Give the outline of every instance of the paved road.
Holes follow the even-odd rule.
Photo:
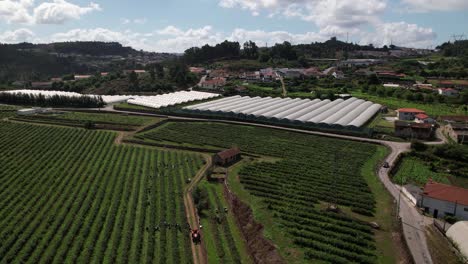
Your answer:
[[[403,231],[405,239],[415,263],[420,264],[420,263],[433,264],[426,241],[425,226],[430,222],[426,217],[419,213],[418,209],[404,195],[400,195],[401,186],[391,182],[389,175],[389,169],[379,168],[378,175],[380,180],[396,201],[399,201],[399,215],[403,225]],[[219,122],[246,125],[260,127],[271,128],[295,132],[352,140],[356,141],[380,144],[388,147],[392,152],[384,159],[392,167],[400,154],[410,150],[410,143],[404,143],[381,140],[336,134],[290,128],[280,127],[272,125],[258,124],[238,121],[220,120],[196,118],[185,117],[167,116],[171,119],[186,120],[195,120],[213,122]],[[110,108],[106,108],[105,110],[123,113],[130,113],[134,114],[135,112],[120,111]],[[439,142],[431,142],[427,144],[443,144],[444,140]],[[143,113],[140,115],[155,116],[154,114],[146,114]]]

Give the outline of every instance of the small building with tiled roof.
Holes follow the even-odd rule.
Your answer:
[[[435,182],[431,180],[424,186],[424,188],[418,205],[426,211],[424,212],[431,214],[434,218],[438,218],[446,216],[454,216],[461,219],[468,220],[468,189]]]
[[[431,117],[424,113],[420,113],[420,114],[415,115],[415,120],[413,120],[417,123],[426,123],[431,124],[435,123],[435,119],[431,118]]]
[[[405,138],[418,139],[430,139],[432,138],[434,134],[435,128],[433,124],[425,123],[420,123],[400,121],[395,121],[394,125],[395,129],[395,135],[399,137]]]
[[[213,162],[215,165],[224,166],[229,166],[235,163],[241,159],[241,153],[239,148],[230,148],[217,153],[213,156]]]
[[[419,114],[425,114],[425,111],[419,109],[413,108],[401,108],[396,110],[397,114],[397,119],[399,120],[403,120],[410,121],[414,120],[416,115]]]

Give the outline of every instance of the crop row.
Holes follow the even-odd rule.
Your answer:
[[[171,152],[131,146],[117,146],[113,144],[115,133],[101,132],[59,127],[40,126],[5,122],[0,122],[0,161],[2,167],[0,177],[0,262],[51,263],[189,263],[192,258],[182,195],[186,180],[194,175],[203,164],[199,155],[179,152]]]
[[[344,214],[326,212],[322,204],[333,204],[349,207],[354,211],[366,215],[373,215],[375,208],[374,197],[361,173],[362,167],[375,151],[374,145],[269,129],[235,125],[190,122],[184,123],[169,123],[140,135],[149,140],[160,140],[172,142],[176,144],[187,143],[203,146],[225,147],[238,146],[243,152],[280,158],[277,162],[257,162],[243,167],[239,172],[240,180],[246,190],[258,197],[272,214],[284,233],[294,244],[303,249],[307,258],[334,263],[372,263],[376,261],[374,235],[369,226]]]

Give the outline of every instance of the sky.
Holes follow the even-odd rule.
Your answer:
[[[433,48],[446,41],[453,40],[453,35],[468,34],[468,0],[137,0],[59,0],[0,0],[0,43],[16,43],[21,42],[46,43],[58,41],[116,41],[133,48],[159,52],[181,52],[193,46],[212,45],[225,40],[244,42],[250,40],[255,41],[258,46],[270,46],[287,40],[294,44],[324,41],[334,36],[343,41],[380,46],[392,44],[399,46],[422,48]]]

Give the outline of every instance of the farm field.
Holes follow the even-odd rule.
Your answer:
[[[7,122],[0,122],[0,163],[2,167],[0,174],[1,183],[0,190],[0,263],[192,263],[192,254],[183,199],[183,192],[187,179],[193,177],[203,164],[202,156],[192,153],[156,150],[152,148],[113,144],[117,133],[104,131],[95,131],[72,128],[45,126]]]
[[[0,103],[0,120],[6,118],[11,117],[15,115],[17,110],[18,110],[18,107],[14,106],[6,105],[1,105]]]
[[[360,92],[361,91],[352,91],[352,96],[375,102],[386,106],[390,108],[395,110],[399,108],[415,108],[420,109],[425,111],[428,115],[436,117],[442,115],[464,115],[466,114],[461,106],[454,106],[446,104],[435,103],[427,104],[415,102],[407,101],[403,99],[394,98],[390,97],[385,97],[385,98]]]
[[[363,175],[363,170],[380,148],[374,145],[283,131],[245,126],[198,122],[180,123],[167,123],[167,124],[139,135],[147,140],[170,142],[183,145],[187,144],[223,148],[238,146],[244,152],[278,158],[276,161],[248,163],[238,169],[242,189],[259,202],[252,202],[256,218],[274,218],[261,223],[265,225],[265,235],[278,244],[281,255],[290,263],[301,263],[320,261],[332,263],[348,263],[352,262],[363,263],[389,263],[387,254],[393,255],[389,239],[380,244],[376,243],[376,231],[372,230],[367,221],[375,218],[376,210],[376,201],[367,180]],[[337,204],[343,213],[327,212],[328,204]],[[373,171],[371,163],[368,171]]]
[[[449,180],[448,176],[438,172],[431,171],[429,165],[420,159],[416,157],[405,157],[402,161],[398,170],[393,179],[394,182],[400,184],[406,184],[410,183],[422,186],[427,183],[428,180],[431,179],[437,182],[449,184]]]
[[[100,128],[122,130],[130,130],[162,120],[162,119],[154,117],[138,116],[133,116],[122,114],[98,113],[72,112],[64,112],[66,113],[54,114],[42,114],[27,116],[18,116],[20,115],[12,116],[12,120],[28,122],[70,126],[77,127],[85,127],[91,125],[95,128]]]
[[[243,238],[238,229],[231,211],[224,211],[229,207],[223,196],[223,184],[211,183],[207,181],[203,181],[197,188],[196,193],[198,193],[198,203],[206,203],[208,208],[199,212],[201,219],[201,223],[204,228],[204,239],[208,254],[208,263],[250,263],[252,262],[247,254]]]

